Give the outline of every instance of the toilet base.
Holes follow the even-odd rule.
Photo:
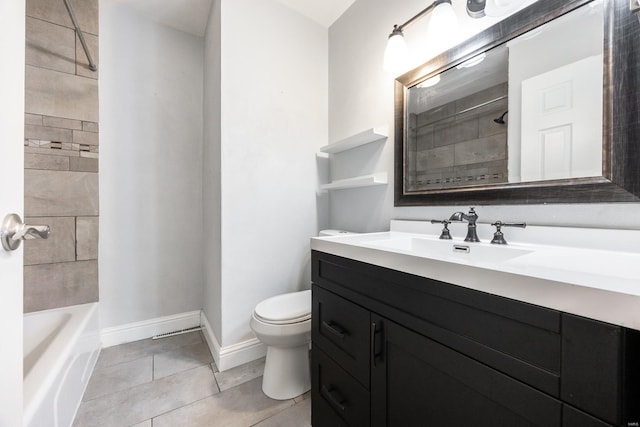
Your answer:
[[[293,398],[306,392],[311,389],[310,378],[309,349],[308,342],[303,345],[295,347],[280,347],[268,346],[262,385],[262,390],[268,397],[278,400],[285,400]]]

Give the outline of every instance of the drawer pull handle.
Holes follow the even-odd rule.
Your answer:
[[[322,323],[325,328],[326,329],[334,335],[343,340],[346,335],[347,335],[347,331],[339,325],[336,323],[332,322],[326,323],[328,322],[324,321]]]
[[[321,391],[322,396],[326,398],[331,405],[343,412],[345,411],[345,407],[343,404],[346,400],[332,387],[327,388],[327,386],[323,384]]]
[[[375,344],[376,338],[376,323],[372,321],[370,331],[370,347],[371,360],[373,367],[376,367],[376,354],[375,350],[376,346]]]
[[[382,321],[379,322],[381,323],[371,322],[370,333],[370,345],[371,363],[374,368],[377,366],[377,359],[383,357],[384,347],[384,334],[383,327],[384,325]],[[380,351],[376,350],[380,347]]]

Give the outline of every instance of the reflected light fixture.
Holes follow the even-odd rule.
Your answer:
[[[449,32],[457,28],[457,19],[452,7],[451,0],[435,0],[433,3],[401,25],[394,25],[393,30],[389,36],[384,57],[384,71],[397,73],[405,70],[408,63],[408,50],[404,38],[403,30],[419,19],[431,12],[433,13],[428,31],[428,37],[431,39],[446,38],[445,31]]]
[[[481,54],[477,55],[466,61],[456,66],[457,69],[460,69],[469,68],[479,64],[486,58],[486,54],[487,53],[483,52]]]
[[[425,80],[417,85],[416,87],[421,88],[425,88],[432,87],[436,85],[440,82],[441,78],[440,79],[440,74],[438,74],[434,76]]]

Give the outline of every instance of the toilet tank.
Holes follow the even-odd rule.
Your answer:
[[[321,230],[318,235],[321,237],[331,236],[335,236],[353,234],[358,234],[358,233],[341,230],[329,229],[325,230]]]

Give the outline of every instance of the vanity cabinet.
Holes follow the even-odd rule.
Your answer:
[[[633,426],[640,421],[640,332],[465,288],[320,252],[312,253],[313,296],[312,317],[312,421],[313,427],[334,426],[549,426],[575,427],[592,426]]]

